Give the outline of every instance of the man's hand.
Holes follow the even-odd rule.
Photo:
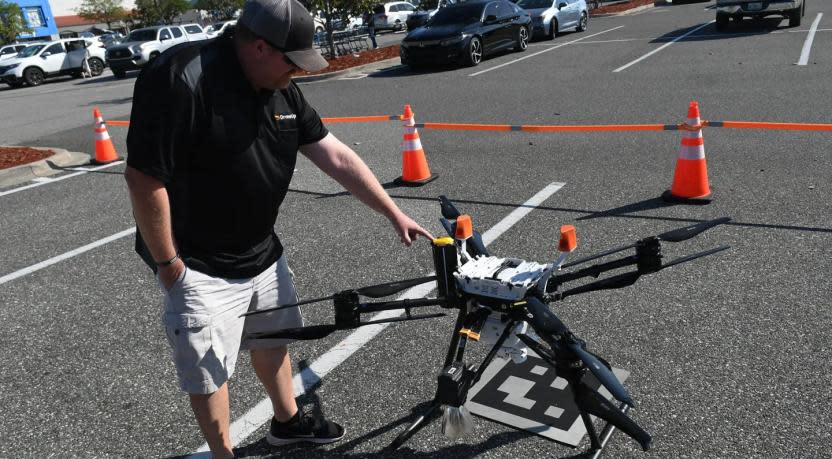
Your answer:
[[[432,235],[404,213],[398,212],[394,217],[390,219],[391,223],[399,236],[402,243],[409,247],[418,237],[418,235],[422,235],[430,240],[434,239]]]
[[[177,259],[173,264],[165,266],[158,267],[158,272],[160,280],[166,291],[169,291],[184,272],[186,268],[185,264],[181,259]]]

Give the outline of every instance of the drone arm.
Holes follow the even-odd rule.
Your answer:
[[[547,294],[557,290],[559,286],[567,282],[587,277],[597,277],[601,274],[608,271],[624,267],[633,265],[638,263],[638,258],[633,255],[616,260],[591,266],[571,273],[558,274],[552,277],[549,281],[546,288]]]
[[[415,299],[408,299],[389,301],[370,303],[360,303],[357,308],[359,313],[368,313],[399,309],[406,309],[416,307],[439,306],[443,306],[447,301],[443,298],[419,298]]]

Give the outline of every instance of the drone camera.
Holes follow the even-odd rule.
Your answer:
[[[471,368],[466,368],[462,362],[456,362],[444,368],[438,378],[437,401],[444,405],[459,407],[465,403],[468,391],[472,382],[472,377],[474,373]]]
[[[465,240],[472,237],[473,233],[472,221],[469,215],[464,214],[459,216],[456,220],[455,235],[455,239],[460,240]]]
[[[571,252],[575,250],[577,246],[576,230],[573,225],[562,225],[560,229],[559,252]]]

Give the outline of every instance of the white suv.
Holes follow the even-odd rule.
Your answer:
[[[123,41],[120,45],[111,46],[107,51],[106,56],[107,62],[116,78],[123,78],[128,70],[133,70],[141,68],[166,50],[174,46],[188,41],[188,35],[178,26],[156,26],[133,30]]]
[[[393,30],[402,30],[406,23],[407,17],[411,14],[415,12],[416,8],[413,4],[403,1],[398,1],[377,5],[374,9],[374,14],[373,19],[375,30],[382,30],[386,29]]]
[[[0,60],[8,59],[15,57],[18,52],[28,46],[28,44],[11,44],[0,47]]]
[[[16,57],[0,61],[0,80],[13,87],[21,87],[24,83],[30,86],[40,85],[46,78],[63,75],[71,75],[78,78],[82,75],[83,61],[89,51],[88,64],[92,75],[97,76],[102,73],[105,65],[105,50],[90,39],[78,38],[80,39],[66,39],[30,45],[19,52]]]

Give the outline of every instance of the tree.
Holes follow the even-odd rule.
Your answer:
[[[113,22],[119,21],[125,18],[127,12],[121,7],[122,0],[83,0],[79,8],[75,10],[81,18],[106,23],[109,30]]]
[[[147,26],[162,23],[170,24],[178,16],[191,8],[191,3],[187,0],[136,0],[136,9],[139,17],[143,24]]]
[[[0,42],[5,43],[14,42],[20,34],[33,32],[28,27],[23,19],[22,11],[17,4],[0,0]]]
[[[207,11],[213,20],[224,20],[232,18],[235,12],[243,7],[245,0],[197,0],[194,6],[197,9]]]

